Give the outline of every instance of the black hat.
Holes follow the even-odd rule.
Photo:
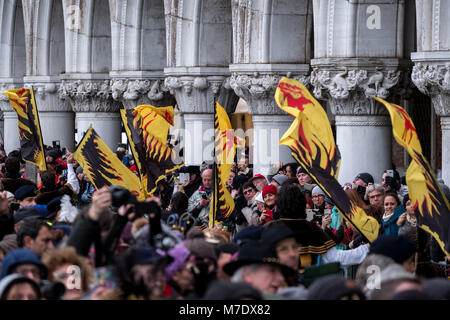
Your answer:
[[[293,230],[283,223],[274,223],[266,227],[262,233],[261,240],[262,241],[266,242],[272,245],[276,244],[278,242],[287,238],[295,238],[295,233],[292,231]]]
[[[23,200],[28,197],[32,197],[36,196],[35,190],[36,192],[36,187],[33,185],[24,185],[16,190],[14,196],[16,200]]]
[[[320,278],[313,282],[313,284],[309,287],[307,299],[310,300],[338,300],[344,297],[350,297],[356,295],[361,299],[365,300],[365,296],[362,290],[359,286],[354,280],[346,279],[341,275],[332,274]]]
[[[262,226],[247,226],[241,230],[236,233],[233,238],[233,242],[237,243],[238,244],[248,240],[259,240],[264,229],[264,227]]]
[[[393,259],[397,263],[401,264],[409,258],[414,254],[416,250],[414,242],[408,237],[402,235],[398,236],[390,235],[380,235],[376,240],[371,243],[369,254],[375,253],[387,256]]]
[[[229,275],[233,275],[235,271],[242,267],[246,265],[253,264],[271,264],[279,266],[283,274],[286,278],[292,276],[295,272],[295,270],[291,268],[280,263],[280,262],[276,255],[275,248],[269,244],[261,241],[254,241],[248,240],[239,250],[237,260],[230,262],[223,266],[223,271]]]
[[[370,183],[374,183],[374,180],[371,174],[367,173],[360,173],[356,176],[355,180],[361,179],[363,181],[367,184]]]
[[[301,166],[300,165],[297,169],[297,173],[296,171],[297,174],[301,173],[308,174],[308,172]]]
[[[246,175],[244,175],[240,174],[242,175],[237,175],[233,178],[232,187],[234,189],[240,189],[243,185],[245,183],[249,180],[248,179]]]
[[[13,216],[14,222],[14,224],[16,224],[22,220],[24,219],[31,218],[38,218],[42,217],[42,216],[39,211],[39,210],[33,207],[22,207],[24,208],[20,208]]]
[[[199,166],[189,165],[191,166],[187,166],[180,169],[179,171],[184,173],[195,174],[200,175],[200,168]]]
[[[47,210],[48,208],[49,213],[53,213],[59,211],[61,208],[61,200],[63,196],[59,196],[59,197],[54,198],[50,201],[49,201],[47,205]]]
[[[51,156],[55,161],[58,157],[58,152],[56,150],[50,149],[52,150],[48,150],[46,153],[46,156]]]
[[[264,300],[261,294],[259,291],[248,284],[243,282],[236,283],[228,281],[214,281],[208,288],[204,295],[203,299],[208,300],[240,300],[244,298],[248,299],[257,300]]]

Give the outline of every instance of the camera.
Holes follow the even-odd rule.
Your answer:
[[[390,170],[386,170],[386,174],[389,178],[390,177],[394,178],[394,172],[391,168]]]
[[[47,280],[43,280],[41,283],[41,292],[43,296],[46,300],[60,300],[63,296],[64,295],[66,290],[64,284],[60,282],[52,283]]]
[[[318,211],[315,211],[313,219],[313,221],[318,222],[321,226],[322,222],[322,219],[324,215],[324,214],[319,211],[316,209]]]
[[[145,214],[151,213],[160,214],[161,209],[156,203],[152,202],[139,202],[134,194],[133,194],[127,189],[123,187],[114,185],[110,187],[110,192],[112,200],[112,207],[116,210],[123,205],[132,204],[135,206],[133,211],[137,217],[141,217]]]

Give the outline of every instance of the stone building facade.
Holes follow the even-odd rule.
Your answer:
[[[416,116],[414,121],[425,121],[423,144],[431,147],[428,155],[446,182],[450,183],[450,32],[446,23],[450,18],[450,1],[444,0],[5,0],[0,2],[0,87],[2,91],[12,88],[34,87],[45,144],[57,140],[71,149],[91,124],[112,149],[121,139],[120,107],[131,108],[140,104],[175,105],[180,116],[179,127],[184,129],[185,164],[198,164],[211,158],[209,133],[213,132],[213,103],[216,99],[231,113],[240,98],[246,101],[253,123],[253,160],[256,172],[268,174],[275,160],[292,161],[288,148],[278,145],[278,140],[293,121],[277,107],[273,98],[277,83],[282,76],[292,77],[306,84],[327,110],[336,131],[336,140],[342,155],[340,182],[352,181],[357,172],[368,171],[378,180],[394,159],[406,160],[401,164],[406,167],[408,159],[393,144],[390,123],[385,110],[369,96],[376,95],[401,105]],[[7,152],[19,146],[16,117],[5,96],[0,96],[4,145]]]

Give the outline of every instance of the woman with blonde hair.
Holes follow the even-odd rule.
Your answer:
[[[63,299],[68,300],[76,300],[80,299],[89,292],[91,283],[93,282],[93,269],[87,262],[85,258],[77,254],[74,247],[65,247],[48,251],[42,256],[42,261],[48,269],[49,281],[54,282],[60,282],[64,284],[66,290]]]

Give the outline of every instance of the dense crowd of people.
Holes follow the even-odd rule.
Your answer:
[[[233,167],[226,185],[234,200],[235,211],[226,218],[218,216],[213,228],[209,226],[211,200],[213,189],[213,172],[210,165],[184,167],[159,182],[157,192],[143,203],[139,203],[128,190],[118,187],[106,187],[96,190],[88,176],[73,158],[70,152],[48,147],[46,151],[47,171],[39,172],[36,182],[27,179],[19,149],[7,154],[0,149],[1,176],[0,187],[0,256],[1,265],[0,300],[121,300],[140,299],[144,300],[177,299],[232,300],[246,299],[257,300],[339,300],[344,299],[377,300],[427,299],[441,300],[450,298],[447,258],[434,238],[417,226],[417,220],[405,185],[395,168],[389,168],[378,177],[365,173],[356,173],[353,181],[342,186],[351,200],[379,222],[379,237],[371,243],[340,215],[334,203],[303,169],[295,163],[282,164],[269,176],[254,172],[247,156]],[[125,146],[119,146],[116,154],[125,165],[137,174],[136,167]],[[441,181],[446,196],[450,200],[450,189]]]

